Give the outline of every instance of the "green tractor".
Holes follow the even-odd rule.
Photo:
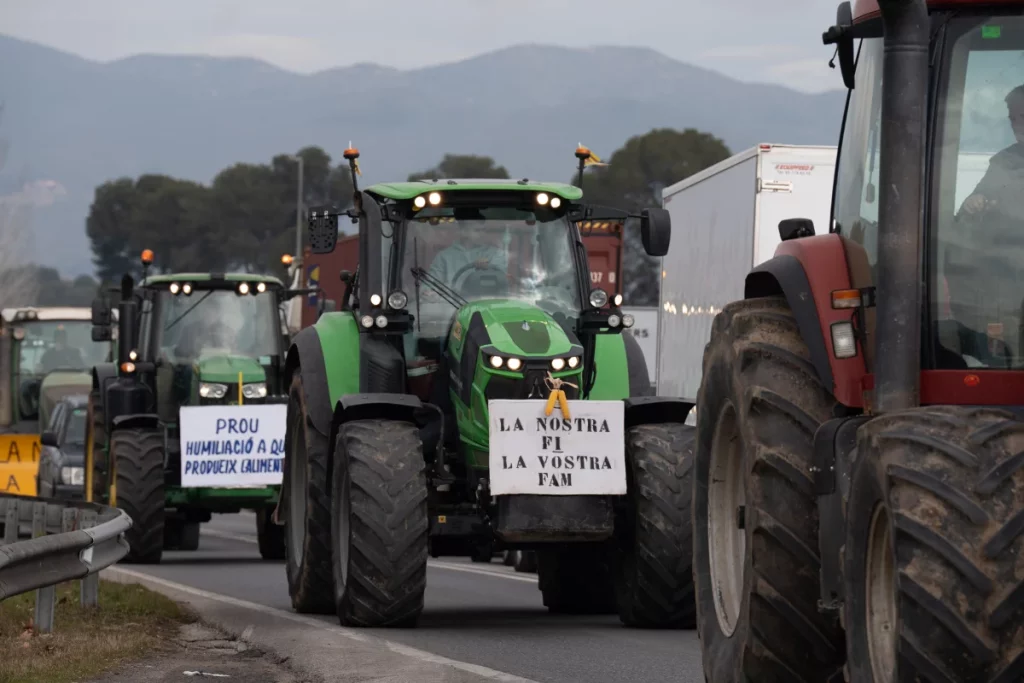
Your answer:
[[[294,337],[283,371],[289,390],[284,485],[277,515],[285,524],[287,578],[293,607],[301,613],[336,613],[344,626],[415,626],[423,607],[428,557],[461,556],[483,561],[504,550],[536,550],[542,600],[552,613],[618,613],[626,625],[660,628],[692,627],[694,620],[690,532],[692,429],[683,424],[691,406],[680,399],[652,397],[642,350],[622,329],[634,321],[620,310],[621,298],[590,287],[589,270],[579,224],[597,220],[637,220],[647,252],[657,257],[667,252],[670,226],[667,211],[649,208],[638,215],[586,205],[579,186],[523,180],[451,180],[377,184],[354,193],[352,209],[313,211],[308,224],[312,253],[330,253],[337,242],[339,215],[358,224],[360,257],[356,273],[341,272],[346,289],[340,306]],[[356,180],[358,150],[344,151]],[[578,149],[580,181],[590,151]]]
[[[280,312],[280,303],[293,294],[277,278],[248,274],[184,273],[147,276],[136,286],[130,275],[123,276],[117,312],[120,342],[117,362],[96,365],[92,371],[86,456],[86,487],[88,498],[117,506],[129,513],[135,523],[126,535],[130,546],[127,562],[158,563],[165,549],[197,550],[201,523],[210,520],[212,513],[233,513],[247,508],[256,511],[259,549],[264,559],[283,559],[283,529],[271,520],[280,489],[286,407],[282,381],[283,360],[287,345]],[[112,334],[111,306],[102,297],[92,304],[93,339],[108,339]],[[146,250],[142,263],[152,262],[152,254]]]

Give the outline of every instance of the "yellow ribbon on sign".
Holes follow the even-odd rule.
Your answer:
[[[552,376],[549,372],[545,380],[546,385],[550,391],[545,410],[545,415],[549,417],[552,413],[556,404],[560,406],[561,412],[564,419],[571,419],[567,397],[562,387],[566,386],[579,389],[576,385]]]

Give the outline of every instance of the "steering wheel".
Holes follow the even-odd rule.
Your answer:
[[[475,262],[460,268],[454,275],[452,279],[452,288],[458,291],[465,291],[466,287],[460,287],[456,285],[466,273],[473,271],[470,277],[482,275],[489,271],[499,274],[501,280],[505,281],[507,286],[507,274],[505,270],[489,263],[482,267],[478,268]]]

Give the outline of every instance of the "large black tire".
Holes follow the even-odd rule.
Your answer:
[[[93,447],[93,464],[92,479],[93,501],[100,502],[106,500],[107,490],[109,485],[107,480],[108,472],[107,456],[105,450],[107,446],[106,442],[105,423],[101,393],[97,390],[92,390],[89,395],[87,406],[87,439],[91,438]]]
[[[515,562],[516,552],[518,551],[509,550],[503,551],[502,562],[504,566],[514,566]]]
[[[263,508],[257,511],[256,517],[258,548],[263,560],[282,560],[286,558],[284,526],[276,524],[272,521],[273,508]]]
[[[129,546],[129,551],[122,561],[126,563],[156,564],[161,561],[164,542],[164,513],[165,507],[163,433],[155,430],[133,429],[122,429],[114,432],[111,439],[111,454],[116,469],[116,505],[132,518],[132,527],[124,533]]]
[[[200,542],[200,522],[187,522],[181,519],[165,519],[164,526],[164,550],[194,551],[198,550]]]
[[[287,492],[287,511],[285,527],[286,573],[293,608],[300,613],[330,614],[335,612],[334,591],[331,564],[330,448],[327,436],[319,433],[310,420],[299,369],[296,368],[289,392],[283,473],[283,487]]]
[[[332,510],[334,525],[333,566],[337,612],[342,625],[368,627],[414,627],[423,609],[428,551],[427,487],[421,441],[417,426],[406,422],[390,420],[361,420],[345,423],[339,428],[335,449],[336,457],[332,494]]]
[[[935,683],[951,681],[1006,682],[1024,680],[1024,597],[1019,570],[1024,543],[1022,536],[1021,464],[1024,424],[1005,411],[949,406],[916,409],[885,415],[865,424],[858,433],[858,454],[849,497],[844,579],[849,682],[856,683],[887,681]],[[872,657],[885,651],[890,646],[889,657],[875,663],[878,669],[891,672],[885,677],[872,675]],[[885,619],[868,618],[868,609]]]
[[[517,550],[513,552],[513,563],[514,571],[520,573],[537,573],[537,558],[536,551],[530,550]]]
[[[620,619],[627,626],[649,628],[694,628],[696,612],[692,568],[692,471],[695,430],[680,423],[637,425],[626,432],[626,453],[629,466],[627,499],[618,517],[616,525],[616,595]]]
[[[551,548],[539,549],[537,553],[538,573],[538,587],[542,594],[543,604],[552,614],[612,614],[616,613],[615,592],[612,568],[611,549],[605,544],[567,544]]]
[[[819,593],[818,516],[812,476],[813,436],[818,426],[832,416],[835,400],[818,378],[792,313],[782,297],[767,297],[729,304],[714,320],[711,338],[704,352],[702,383],[698,395],[693,517],[697,620],[706,679],[715,683],[821,683],[840,670],[843,662],[843,637],[837,620],[818,612]],[[717,511],[713,517],[715,530],[708,530],[712,504]],[[728,497],[730,483],[735,499]],[[712,571],[712,557],[719,569]]]

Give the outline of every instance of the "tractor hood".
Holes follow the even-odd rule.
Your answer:
[[[543,358],[568,354],[575,349],[581,351],[577,342],[568,335],[551,314],[530,303],[506,300],[480,300],[465,306],[459,313],[453,332],[456,343],[460,343],[466,332],[478,335],[481,323],[486,335],[480,335],[478,342],[480,346],[503,355],[515,355],[524,359]]]
[[[239,373],[242,373],[242,382],[246,384],[265,381],[265,372],[262,366],[252,357],[224,354],[222,355],[211,355],[200,358],[195,364],[199,380],[203,382],[227,384],[236,384],[239,380]]]

